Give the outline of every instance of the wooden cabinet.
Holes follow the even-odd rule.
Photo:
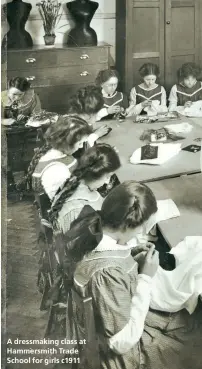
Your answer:
[[[7,54],[7,79],[17,76],[22,76],[30,80],[32,86],[39,95],[42,104],[42,108],[61,113],[65,112],[67,100],[76,90],[88,84],[93,84],[97,74],[101,69],[105,69],[109,67],[109,44],[102,43],[95,47],[70,48],[59,45],[49,48],[45,48],[41,46],[35,46],[31,49],[17,50],[9,50]]]
[[[141,65],[148,61],[159,65],[161,74],[161,82],[169,89],[176,80],[176,71],[183,63],[193,61],[191,62],[202,63],[202,21],[202,0],[116,0],[116,68],[120,72],[122,79],[122,88],[128,93],[133,86],[140,82],[140,77],[138,71]]]

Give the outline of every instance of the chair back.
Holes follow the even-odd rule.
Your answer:
[[[77,364],[77,369],[101,369],[99,350],[98,337],[96,333],[94,313],[92,301],[92,297],[83,297],[73,288],[71,292],[72,298],[72,311],[76,334],[78,346],[80,353],[80,363]]]

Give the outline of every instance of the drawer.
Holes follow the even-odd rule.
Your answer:
[[[77,66],[65,67],[61,67],[42,69],[33,70],[28,73],[28,71],[21,71],[20,76],[28,79],[31,83],[32,87],[39,87],[56,85],[79,84],[83,84],[94,83],[96,77],[99,71],[103,69],[107,68],[107,64],[98,64],[96,65]],[[17,71],[8,71],[8,79],[15,77],[17,75]]]
[[[7,66],[8,70],[24,70],[31,71],[31,70],[45,67],[50,68],[56,66],[64,66],[79,65],[83,66],[104,63],[108,63],[108,47],[103,47],[91,48],[78,48],[70,49],[66,48],[62,49],[33,50],[29,50],[18,52],[9,51],[7,55]]]

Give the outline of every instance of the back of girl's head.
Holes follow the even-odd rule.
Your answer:
[[[121,184],[111,191],[104,201],[102,206],[101,213],[102,222],[103,226],[113,229],[126,228],[135,228],[143,224],[153,214],[157,211],[157,203],[154,195],[150,189],[146,185],[133,181],[126,181]]]
[[[201,68],[197,65],[195,63],[189,62],[191,63],[186,63],[181,66],[178,70],[177,72],[177,76],[179,81],[182,81],[187,78],[191,76],[197,79],[198,79],[201,73]]]
[[[98,244],[101,240],[103,235],[101,223],[101,219],[97,212],[88,205],[85,205],[82,211],[78,218],[72,222],[70,229],[65,236],[65,240],[67,245],[67,248],[71,256],[75,261],[80,259],[87,253],[95,249]]]
[[[143,78],[149,75],[156,75],[154,76],[159,77],[160,73],[159,68],[156,64],[150,63],[147,63],[143,64],[139,70],[139,73],[142,78]]]
[[[111,78],[114,77],[116,77],[118,80],[119,82],[120,78],[119,75],[117,71],[112,69],[108,69],[104,70],[101,70],[98,74],[96,78],[95,82],[97,86],[101,86]]]
[[[49,145],[53,148],[65,152],[72,148],[82,137],[87,136],[92,133],[90,126],[83,119],[78,116],[74,115],[68,115],[66,116],[61,116],[56,123],[51,125],[46,132],[44,137]]]
[[[104,103],[102,93],[100,88],[95,86],[88,86],[78,90],[76,94],[71,97],[70,98],[68,102],[67,108],[67,112],[73,114],[86,114],[90,115],[95,114],[102,108]]]
[[[102,143],[104,144],[98,144],[91,148],[85,151],[81,158],[78,160],[77,165],[72,174],[71,178],[67,180],[57,194],[57,199],[52,207],[49,215],[52,222],[56,221],[58,214],[62,207],[64,203],[75,191],[79,185],[81,180],[85,180],[86,182],[90,182],[96,180],[100,178],[104,175],[112,172],[116,170],[120,167],[120,160],[118,155],[114,149],[110,145]]]
[[[100,178],[105,174],[113,172],[121,166],[119,157],[114,148],[107,144],[101,143],[89,149],[85,151],[85,152],[82,156],[78,161],[77,167],[75,169],[73,173],[77,178],[81,178],[89,182]]]
[[[30,84],[27,80],[26,78],[20,77],[15,77],[15,78],[10,79],[8,84],[9,88],[14,87],[22,92],[24,92],[28,90],[29,90],[30,86]]]

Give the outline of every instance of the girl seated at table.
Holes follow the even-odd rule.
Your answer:
[[[61,230],[64,234],[69,230],[71,222],[79,215],[84,205],[91,205],[94,210],[100,210],[103,199],[100,195],[97,190],[105,184],[108,184],[112,175],[120,166],[120,160],[118,155],[114,148],[107,144],[101,143],[85,151],[81,158],[78,161],[76,166],[72,172],[71,177],[67,179],[57,192],[52,200],[52,204],[50,214],[50,219],[55,228]]]
[[[82,254],[74,272],[74,287],[83,296],[92,296],[97,334],[99,338],[100,348],[101,368],[115,369],[134,369],[143,368],[151,369],[155,368],[174,369],[195,367],[199,368],[200,358],[195,355],[201,332],[195,323],[198,311],[191,315],[184,310],[171,314],[149,309],[153,284],[152,280],[156,274],[159,264],[159,256],[153,245],[149,250],[144,258],[140,257],[143,253],[135,255],[134,260],[131,254],[131,247],[127,243],[144,223],[158,210],[156,200],[152,192],[146,185],[137,183],[133,181],[127,181],[112,190],[104,201],[100,212],[104,235],[98,246],[93,249],[80,250]],[[77,324],[82,326],[82,317],[77,313]],[[189,357],[190,345],[192,349],[192,358]]]
[[[194,63],[184,63],[179,69],[177,73],[178,83],[173,86],[170,92],[169,101],[169,111],[175,111],[179,109],[181,110],[186,108],[190,108],[194,106],[194,104],[202,100],[202,82],[198,80],[201,74],[201,68]]]
[[[59,117],[57,123],[50,125],[44,136],[45,144],[37,150],[28,168],[27,174],[24,179],[23,182],[18,185],[18,188],[22,188],[29,184],[35,191],[40,192],[44,187],[46,192],[50,199],[52,199],[60,186],[70,177],[71,171],[76,163],[76,159],[74,159],[73,155],[87,140],[92,131],[91,127],[81,118],[70,114],[69,116]]]
[[[103,96],[104,102],[102,109],[98,112],[96,120],[98,121],[102,119],[103,118],[113,119],[114,116],[120,113],[124,113],[125,110],[128,106],[128,101],[126,95],[121,92],[118,92],[117,89],[120,78],[118,72],[115,70],[111,69],[107,69],[105,70],[101,70],[98,74],[98,75],[96,79],[96,85],[101,87]]]
[[[109,129],[106,125],[96,129],[95,123],[97,114],[103,105],[103,97],[100,88],[95,86],[88,86],[78,90],[76,94],[71,97],[68,101],[67,108],[67,114],[75,114],[83,119],[91,126],[94,131],[95,129],[93,136],[90,137],[94,142],[89,142],[91,147],[97,139],[109,133]]]
[[[166,92],[163,86],[157,83],[157,78],[158,80],[160,74],[158,66],[154,64],[150,63],[146,63],[139,69],[139,73],[142,79],[142,83],[137,86],[132,88],[130,95],[130,105],[126,112],[128,116],[138,115],[144,112],[150,112],[154,111],[154,113],[159,113],[157,112],[163,113],[167,112],[166,99]]]
[[[7,91],[2,91],[2,102],[3,114],[4,118],[11,118],[23,121],[24,117],[28,117],[33,114],[38,114],[41,110],[41,106],[40,101],[38,96],[31,87],[29,83],[26,78],[22,77],[17,77],[10,79],[8,85],[9,87]]]

